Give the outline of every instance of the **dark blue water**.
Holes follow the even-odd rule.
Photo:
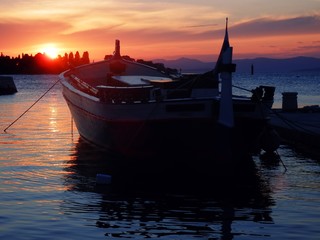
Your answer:
[[[298,107],[302,107],[308,105],[320,105],[320,72],[304,72],[280,73],[260,74],[251,75],[245,74],[236,74],[233,81],[234,85],[244,87],[250,89],[254,89],[258,85],[268,85],[276,87],[274,108],[281,108],[282,100],[282,92],[297,92]],[[235,89],[234,90],[235,93],[243,94],[243,91]]]
[[[96,185],[96,174],[106,172],[114,157],[80,139],[62,95],[60,84],[55,87],[25,115],[5,132],[2,131],[58,80],[56,75],[25,76],[13,76],[19,92],[10,96],[0,96],[0,239],[114,239],[125,238],[140,239],[144,238],[157,239],[320,239],[320,211],[320,161],[283,144],[278,151],[288,170],[286,172],[280,162],[273,163],[260,160],[259,156],[253,156],[253,165],[243,169],[239,175],[228,179],[216,179],[211,182],[198,181],[197,176],[191,174],[185,179],[170,179],[166,171],[150,178],[146,175],[141,175],[133,169],[124,169],[118,180],[107,186]],[[275,106],[281,106],[281,91],[297,91],[299,106],[319,104],[319,75],[311,73],[276,74],[249,76],[237,75],[233,84],[251,89],[259,85],[277,85]]]

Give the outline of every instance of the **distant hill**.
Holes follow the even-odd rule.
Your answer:
[[[233,61],[237,64],[238,72],[250,72],[251,66],[253,64],[255,72],[287,72],[304,71],[311,70],[316,71],[320,71],[320,58],[304,57],[293,57],[295,58],[279,59],[264,58],[248,59],[237,60]]]
[[[199,60],[195,59],[185,58],[180,58],[178,59],[174,60],[156,59],[151,61],[156,62],[163,63],[166,67],[173,68],[180,70],[180,68],[182,72],[186,72],[199,73],[208,71],[213,69],[215,65],[215,63],[213,62],[203,62]]]
[[[237,73],[250,73],[251,69],[251,65],[254,65],[254,73],[279,72],[283,72],[306,71],[320,71],[320,58],[306,57],[293,57],[295,58],[280,59],[262,58],[246,59],[242,59],[234,60],[234,62],[237,66]],[[185,58],[181,58],[174,60],[156,59],[152,62],[161,62],[167,67],[173,68],[180,69],[184,72],[190,72],[199,73],[208,71],[214,68],[216,62],[203,62],[195,59]]]

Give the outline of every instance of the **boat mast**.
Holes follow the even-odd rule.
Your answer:
[[[227,127],[232,128],[234,125],[234,116],[232,98],[232,74],[235,70],[235,64],[232,64],[232,54],[234,48],[230,47],[228,36],[228,18],[226,18],[226,27],[224,40],[219,57],[217,63],[216,68],[220,74],[221,80],[221,95],[220,102],[219,119],[219,123]]]
[[[115,59],[120,58],[121,58],[120,49],[120,40],[116,39],[115,42],[115,49],[113,58]]]

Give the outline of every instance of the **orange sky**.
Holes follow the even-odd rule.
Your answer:
[[[0,44],[0,50],[4,55],[17,56],[22,53],[35,54],[44,50],[47,44],[55,46],[61,54],[78,51],[89,51],[90,59],[95,61],[102,60],[104,55],[113,53],[115,39],[121,39],[121,53],[136,58],[142,58],[148,60],[161,58],[172,59],[180,57],[191,57],[206,61],[215,61],[222,43],[225,23],[225,18],[229,16],[229,32],[230,42],[234,49],[234,58],[274,57],[279,58],[298,56],[309,56],[320,57],[320,0],[270,0],[266,1],[256,0],[196,0],[166,0],[158,2],[143,0],[93,0],[89,1],[79,0],[45,0],[41,1],[33,0],[26,1],[18,0],[1,0],[0,5],[0,29],[1,33]]]

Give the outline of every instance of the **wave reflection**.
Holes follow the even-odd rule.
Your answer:
[[[95,226],[105,230],[106,237],[119,238],[162,238],[166,239],[179,238],[195,239],[201,237],[207,237],[223,239],[233,239],[235,235],[252,235],[247,225],[273,223],[271,208],[274,204],[268,184],[258,173],[254,165],[246,169],[242,169],[238,176],[226,179],[215,179],[210,177],[210,183],[200,176],[178,173],[177,169],[173,169],[174,173],[158,171],[159,175],[153,175],[150,179],[150,174],[141,170],[135,171],[142,166],[134,166],[130,163],[127,165],[120,159],[79,139],[74,153],[65,170],[66,174],[64,180],[67,189],[74,194],[83,192],[90,193],[84,198],[78,198],[64,201],[62,208],[70,212],[99,213],[98,219],[91,219]],[[95,178],[97,173],[112,173],[113,181],[111,185],[105,186],[96,185]],[[238,226],[245,223],[246,227],[243,232]],[[257,235],[266,236],[260,228]],[[119,172],[119,166],[123,167]]]

